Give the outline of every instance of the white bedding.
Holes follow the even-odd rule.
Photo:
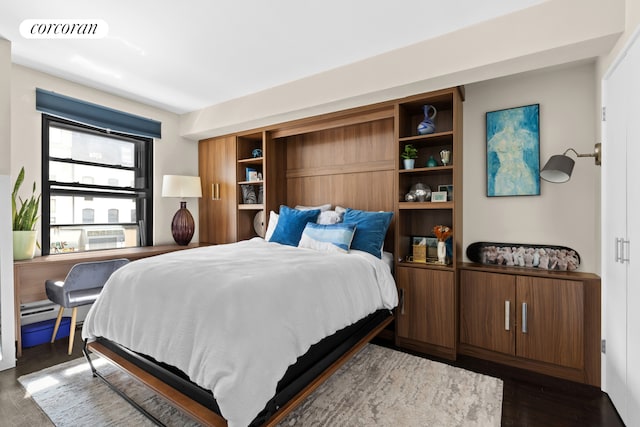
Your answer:
[[[82,337],[92,339],[101,336],[181,369],[196,383],[212,392],[230,427],[248,425],[275,393],[277,383],[291,364],[313,344],[379,309],[396,307],[398,300],[395,284],[388,265],[365,252],[353,251],[349,254],[329,254],[267,242],[258,237],[248,241],[181,251],[132,262],[114,273],[88,314],[83,326]]]

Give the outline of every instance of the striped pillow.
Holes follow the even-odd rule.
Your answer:
[[[306,225],[299,242],[298,246],[324,252],[335,252],[348,253],[350,248],[351,242],[355,233],[356,225],[351,223],[342,223],[326,225],[308,222]]]

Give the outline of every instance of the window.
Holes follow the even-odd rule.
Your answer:
[[[43,114],[42,211],[42,255],[66,252],[140,246],[153,244],[140,236],[152,236],[152,138],[132,136],[104,130]]]

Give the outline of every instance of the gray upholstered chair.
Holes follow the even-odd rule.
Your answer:
[[[58,281],[46,280],[45,285],[47,297],[53,302],[61,306],[56,321],[50,343],[54,343],[65,308],[72,308],[72,314],[70,328],[68,354],[71,355],[72,351],[76,325],[77,307],[93,303],[99,295],[105,283],[114,271],[128,263],[129,259],[123,259],[78,263],[71,268],[64,281]]]

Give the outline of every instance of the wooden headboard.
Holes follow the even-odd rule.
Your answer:
[[[272,143],[281,149],[281,162],[277,165],[281,198],[287,206],[303,205],[312,206],[328,203],[344,207],[370,211],[394,211],[395,179],[395,153],[394,120],[390,116],[360,123],[346,124],[328,129],[321,129],[275,138]],[[393,251],[394,220],[391,222],[385,243],[385,250]]]

